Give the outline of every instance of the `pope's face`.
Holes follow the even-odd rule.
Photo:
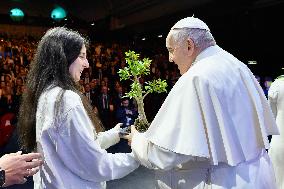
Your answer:
[[[188,46],[187,41],[184,41],[179,44],[176,42],[175,41],[172,36],[172,33],[171,30],[167,37],[166,42],[166,46],[168,50],[169,54],[169,60],[170,62],[174,62],[178,67],[182,75],[183,74],[189,69],[189,68],[192,63],[192,59],[191,54],[188,49]]]
[[[89,65],[88,61],[86,57],[86,48],[84,44],[81,50],[79,55],[75,61],[71,64],[69,68],[69,72],[74,80],[77,82],[79,81],[82,73],[84,69],[89,67]]]

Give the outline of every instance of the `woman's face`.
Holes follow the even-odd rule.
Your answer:
[[[88,61],[86,57],[86,49],[85,45],[83,45],[79,55],[75,61],[71,64],[69,68],[69,72],[74,80],[76,81],[74,82],[78,82],[80,79],[82,73],[84,69],[89,67],[89,65]]]

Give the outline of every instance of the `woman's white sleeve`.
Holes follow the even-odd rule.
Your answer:
[[[115,127],[107,131],[103,132],[99,132],[96,138],[97,142],[99,143],[101,148],[104,149],[110,148],[109,147],[114,145],[120,141],[119,132],[119,130]]]
[[[119,153],[115,154],[108,153],[103,149],[100,146],[96,140],[94,140],[94,132],[90,132],[91,122],[82,104],[77,106],[68,111],[61,119],[58,128],[49,131],[50,136],[54,139],[58,155],[62,161],[73,173],[86,180],[90,181],[101,182],[121,178],[133,171],[139,166],[138,162],[133,158],[132,154]]]

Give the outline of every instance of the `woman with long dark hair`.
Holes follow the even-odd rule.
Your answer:
[[[57,27],[47,31],[39,43],[27,80],[27,89],[23,97],[20,109],[19,124],[19,128],[20,138],[25,149],[31,151],[36,150],[42,154],[44,159],[44,163],[37,175],[34,175],[35,189],[40,189],[44,188],[53,189],[89,188],[96,189],[100,189],[105,188],[105,181],[120,178],[126,175],[138,167],[138,164],[130,154],[110,154],[103,150],[119,141],[118,131],[120,126],[119,124],[109,131],[103,132],[99,119],[93,114],[91,106],[79,90],[77,83],[80,79],[82,71],[89,66],[86,56],[86,48],[88,44],[87,40],[78,33],[63,27]]]

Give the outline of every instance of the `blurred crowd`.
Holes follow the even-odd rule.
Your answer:
[[[159,50],[155,52],[148,53],[141,48],[133,49],[130,45],[126,44],[112,43],[108,44],[104,43],[91,42],[88,51],[87,55],[90,67],[83,72],[79,84],[81,92],[85,95],[90,102],[94,110],[99,116],[106,130],[112,128],[116,123],[121,122],[126,126],[131,125],[137,116],[137,105],[133,99],[124,98],[126,92],[130,91],[130,85],[131,81],[121,81],[117,72],[126,66],[125,56],[125,52],[129,50],[134,50],[144,56],[149,57],[152,61],[149,75],[139,78],[142,85],[149,80],[161,78],[167,81],[168,85],[168,92],[180,76],[179,70],[174,64],[169,62],[167,54]],[[16,125],[21,96],[25,90],[25,81],[35,52],[37,47],[37,39],[30,37],[15,38],[0,36],[0,76],[1,80],[0,93],[0,102],[1,140],[0,147],[4,145],[8,140]],[[150,122],[154,117],[167,94],[150,94],[146,97],[144,102],[145,106],[145,112]]]
[[[88,51],[87,55],[90,67],[83,72],[79,84],[81,92],[88,98],[94,110],[99,116],[106,130],[112,128],[116,123],[121,122],[126,126],[133,124],[135,119],[138,115],[136,101],[124,97],[126,92],[130,91],[130,80],[126,81],[121,81],[117,72],[126,66],[125,56],[125,52],[129,50],[134,50],[141,54],[141,58],[145,57],[149,57],[152,61],[149,75],[139,78],[142,85],[149,80],[161,78],[167,81],[168,85],[168,92],[179,78],[180,74],[176,65],[168,61],[168,56],[167,52],[162,50],[163,46],[158,45],[154,47],[149,52],[149,46],[141,44],[134,46],[129,44],[111,43],[105,43],[91,42]],[[0,90],[0,147],[5,145],[15,128],[17,120],[17,115],[19,108],[21,96],[25,90],[25,83],[29,68],[36,50],[38,40],[29,36],[19,38],[15,37],[0,36],[0,77],[1,81]],[[158,111],[167,94],[150,94],[146,97],[144,102],[145,106],[145,112],[150,123]],[[266,96],[272,81],[272,77],[266,77],[262,78],[256,76],[262,87]]]

